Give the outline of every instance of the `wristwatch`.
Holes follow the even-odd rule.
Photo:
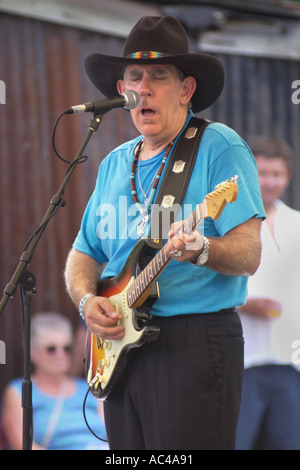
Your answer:
[[[197,259],[193,264],[202,266],[207,262],[209,255],[209,250],[210,246],[208,238],[204,237],[203,238],[204,242],[203,249],[202,253],[199,255]]]

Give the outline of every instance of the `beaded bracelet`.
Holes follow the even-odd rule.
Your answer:
[[[78,311],[79,309],[79,314],[84,321],[83,309],[85,304],[88,299],[95,296],[94,294],[89,293],[82,297],[82,299],[80,301]]]

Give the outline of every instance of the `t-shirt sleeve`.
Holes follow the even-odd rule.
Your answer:
[[[255,159],[246,143],[232,130],[222,125],[218,124],[214,131],[216,135],[215,140],[217,144],[213,147],[219,151],[211,158],[208,169],[209,187],[213,190],[219,184],[237,175],[238,193],[236,200],[231,203],[227,203],[220,218],[214,221],[215,228],[220,236],[222,236],[235,227],[254,217],[264,219],[265,215],[259,182],[256,163]],[[219,129],[225,129],[225,136],[220,134]]]
[[[97,233],[98,214],[100,205],[101,204],[100,197],[101,192],[98,189],[101,184],[101,165],[100,167],[96,184],[94,191],[86,207],[81,223],[80,229],[75,240],[74,239],[73,247],[79,251],[88,255],[97,261],[101,264],[105,263],[108,261],[101,247],[101,240]]]

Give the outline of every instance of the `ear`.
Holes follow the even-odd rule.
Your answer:
[[[289,185],[291,181],[293,175],[291,171],[289,169],[288,173],[287,180],[286,190]]]
[[[119,81],[118,79],[117,85],[117,89],[119,94],[121,95],[125,90],[124,82],[121,78]]]
[[[181,103],[183,104],[187,104],[191,99],[196,89],[196,81],[194,77],[190,76],[187,76],[182,83],[182,90]]]

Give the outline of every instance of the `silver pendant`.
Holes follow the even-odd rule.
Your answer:
[[[145,229],[147,226],[150,219],[149,214],[146,212],[144,216],[140,221],[137,226],[137,234],[140,239],[144,237],[145,233]]]

